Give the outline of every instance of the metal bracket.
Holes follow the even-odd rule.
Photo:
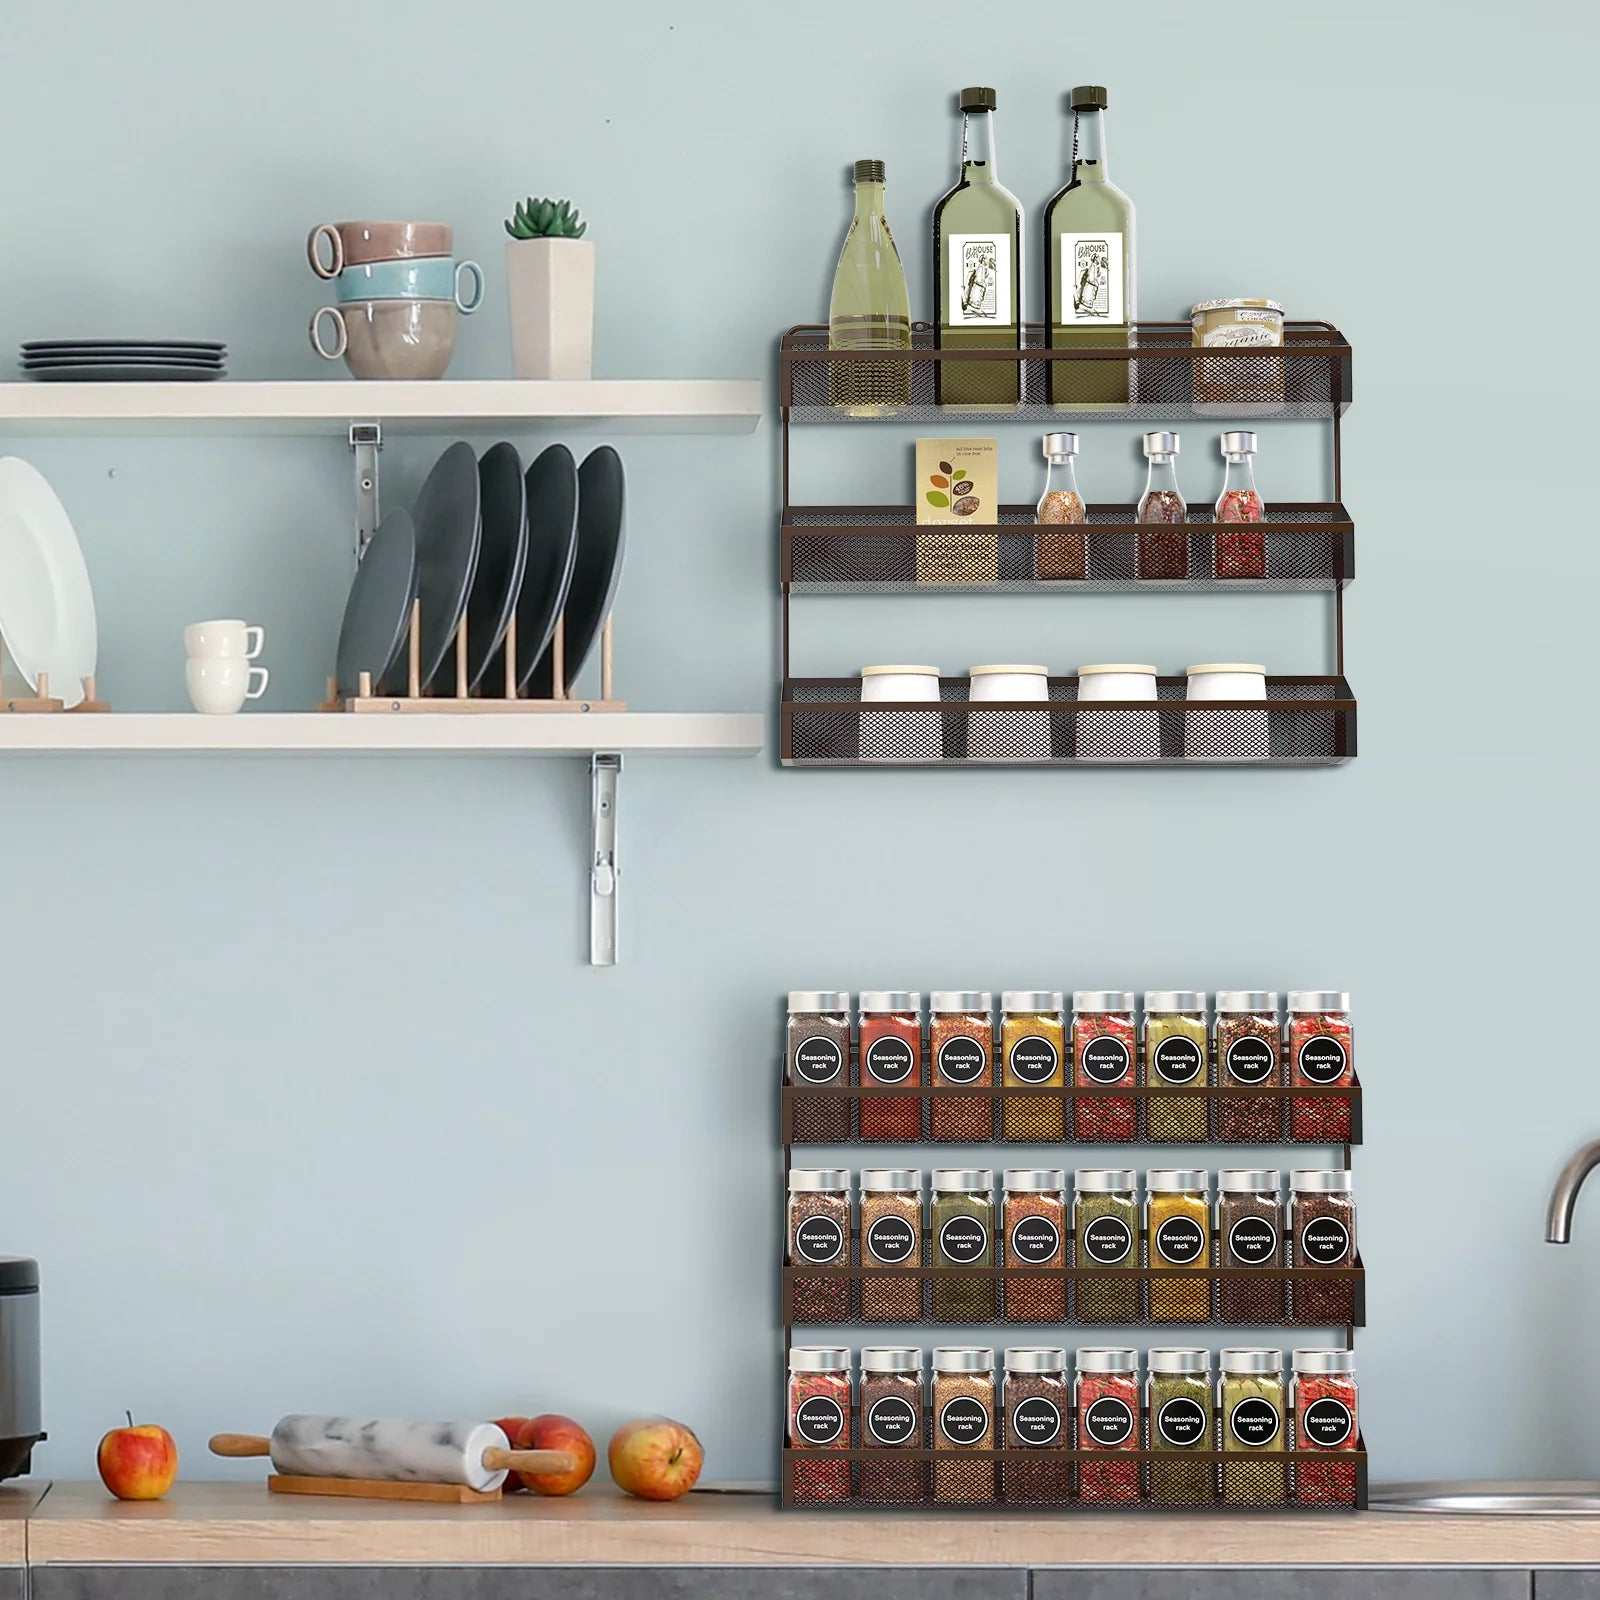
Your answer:
[[[355,459],[356,551],[359,560],[376,530],[380,512],[378,455],[382,448],[381,424],[350,424],[349,443]]]
[[[596,752],[591,756],[592,810],[591,901],[591,966],[615,966],[618,958],[618,879],[616,806],[622,755]]]

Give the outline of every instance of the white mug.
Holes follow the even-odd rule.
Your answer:
[[[268,668],[250,665],[244,658],[214,658],[190,658],[186,663],[185,674],[189,694],[196,711],[208,714],[236,714],[247,699],[254,700],[264,693],[269,681]]]
[[[191,624],[184,628],[184,643],[187,656],[196,659],[214,659],[221,658],[253,660],[260,655],[264,645],[264,628],[236,619],[220,619]]]

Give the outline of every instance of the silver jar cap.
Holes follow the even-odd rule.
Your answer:
[[[1308,991],[1289,991],[1288,996],[1288,1011],[1293,1012],[1330,1012],[1339,1013],[1348,1012],[1350,1008],[1349,994],[1345,992],[1329,991]]]
[[[1222,1169],[1219,1173],[1219,1193],[1274,1194],[1281,1188],[1281,1172],[1276,1169]]]
[[[860,1187],[863,1192],[891,1192],[914,1191],[920,1193],[922,1182],[921,1169],[863,1169],[860,1176]]]
[[[788,1356],[788,1369],[792,1372],[810,1372],[849,1371],[851,1360],[851,1350],[841,1347],[803,1347],[791,1347]]]
[[[1146,1188],[1153,1193],[1203,1193],[1207,1188],[1208,1174],[1204,1169],[1157,1169],[1148,1169],[1146,1176]]]
[[[1078,434],[1071,432],[1053,432],[1044,434],[1042,442],[1042,453],[1045,459],[1052,464],[1060,464],[1069,458],[1079,453],[1079,445]]]
[[[1266,1375],[1281,1376],[1283,1361],[1283,1351],[1277,1348],[1225,1348],[1220,1353],[1220,1367],[1223,1372],[1238,1375]]]
[[[1100,1193],[1133,1192],[1137,1186],[1137,1175],[1135,1169],[1077,1169],[1074,1173],[1074,1186],[1077,1191]]]
[[[1061,1347],[1009,1347],[1004,1350],[1004,1364],[1006,1372],[1027,1373],[1064,1373],[1066,1365],[1066,1350]]]
[[[1221,433],[1220,448],[1223,455],[1254,454],[1257,450],[1256,433],[1248,430],[1228,430]]]
[[[1148,1353],[1148,1369],[1151,1374],[1196,1375],[1210,1376],[1211,1356],[1209,1349],[1189,1348],[1151,1348]]]
[[[851,1001],[850,991],[820,991],[789,991],[787,998],[787,1009],[790,1014],[811,1013],[849,1013]]]
[[[1342,1348],[1299,1348],[1292,1351],[1292,1370],[1296,1373],[1338,1375],[1351,1375],[1354,1371],[1354,1351]]]
[[[1274,991],[1217,991],[1215,999],[1215,1008],[1218,1013],[1278,1013],[1278,994]]]
[[[932,1187],[935,1192],[983,1193],[988,1194],[993,1188],[993,1169],[935,1169],[932,1174]]]
[[[1130,991],[1073,991],[1073,1008],[1075,1012],[1092,1013],[1131,1013],[1135,1007],[1135,994]]]
[[[1075,1366],[1080,1373],[1110,1374],[1132,1374],[1138,1371],[1138,1353],[1136,1349],[1117,1347],[1079,1347],[1075,1353]]]
[[[1064,996],[1062,991],[1003,991],[1002,996],[1002,1010],[1008,1012],[1045,1013],[1059,1013],[1063,1008]]]
[[[1041,1193],[1059,1192],[1065,1189],[1065,1173],[1063,1169],[1006,1169],[1003,1175],[1004,1187],[1007,1191]]]
[[[945,1014],[987,1013],[993,1010],[993,994],[987,991],[932,991],[929,1000],[930,1014]]]
[[[1180,452],[1179,435],[1174,431],[1153,431],[1143,434],[1143,448],[1147,458],[1156,455],[1174,455]]]
[[[1203,991],[1146,991],[1144,997],[1144,1010],[1147,1016],[1153,1014],[1205,1012],[1207,1005],[1207,994]]]
[[[992,1372],[994,1367],[994,1350],[987,1347],[938,1347],[933,1350],[933,1367],[936,1372],[950,1373]]]
[[[861,1369],[863,1373],[921,1373],[923,1362],[922,1350],[915,1347],[863,1347],[860,1356]]]
[[[848,1169],[790,1169],[788,1175],[788,1190],[792,1192],[849,1191],[851,1174]]]
[[[865,1014],[900,1013],[907,1012],[921,1014],[921,993],[913,991],[862,991],[859,997],[859,1011]]]
[[[1296,1192],[1313,1193],[1348,1193],[1353,1191],[1353,1175],[1349,1170],[1327,1169],[1301,1169],[1291,1171],[1291,1186]]]

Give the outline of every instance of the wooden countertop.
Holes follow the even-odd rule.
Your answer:
[[[1492,1564],[1525,1568],[1569,1564],[1600,1566],[1600,1519],[1363,1514],[1295,1515],[961,1515],[780,1512],[768,1497],[696,1494],[674,1505],[643,1504],[596,1486],[568,1500],[511,1497],[498,1504],[464,1507],[275,1496],[255,1484],[182,1482],[161,1503],[116,1503],[99,1485],[64,1483],[52,1485],[26,1522],[29,1564],[66,1563],[516,1565],[727,1565],[782,1566],[885,1565],[1413,1565]],[[18,1505],[0,1525],[0,1552],[9,1529],[21,1531],[27,1487],[0,1492],[0,1505]]]
[[[26,1560],[26,1521],[48,1486],[44,1481],[26,1479],[0,1484],[0,1566],[22,1566]]]

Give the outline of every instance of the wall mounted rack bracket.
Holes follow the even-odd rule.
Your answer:
[[[617,854],[617,799],[622,757],[620,753],[596,752],[591,756],[592,811],[590,961],[592,966],[615,966],[618,958],[618,882],[620,871]]]
[[[358,559],[362,556],[378,525],[380,513],[379,480],[379,454],[383,446],[381,423],[351,423],[348,436],[354,459],[356,520],[356,551]]]

